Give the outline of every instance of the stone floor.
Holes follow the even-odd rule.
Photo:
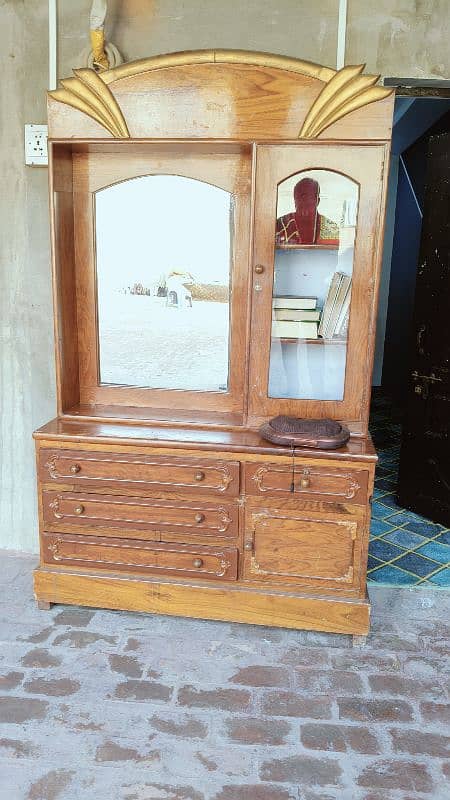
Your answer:
[[[36,558],[2,551],[0,565],[0,798],[7,800],[335,800],[450,800],[448,676],[450,593],[442,590],[372,587],[373,627],[366,648],[352,648],[349,637],[60,606],[39,612],[32,598],[31,571]]]

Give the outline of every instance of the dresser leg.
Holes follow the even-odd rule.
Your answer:
[[[367,640],[367,636],[365,635],[353,635],[352,638],[352,643],[353,647],[364,647],[366,644]]]
[[[37,600],[37,606],[39,610],[44,610],[46,611],[51,609],[52,603],[49,602],[44,600]]]

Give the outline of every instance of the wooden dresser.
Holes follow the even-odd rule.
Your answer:
[[[357,67],[336,71],[290,58],[234,51],[200,51],[142,60],[99,74],[82,69],[49,96],[50,167],[58,416],[36,432],[41,558],[34,575],[36,597],[41,607],[64,603],[365,635],[369,626],[366,573],[371,501],[376,456],[367,427],[393,97]],[[278,414],[340,420],[352,430],[349,442],[337,450],[294,449],[269,443],[257,432],[262,423]],[[301,219],[308,202],[313,222],[310,242]],[[315,197],[298,200],[302,186]]]

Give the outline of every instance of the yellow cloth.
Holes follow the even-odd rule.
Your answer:
[[[109,65],[106,53],[104,48],[105,42],[103,29],[96,29],[94,30],[90,30],[90,35],[92,50],[93,51],[94,65],[99,67],[102,69],[108,69]]]

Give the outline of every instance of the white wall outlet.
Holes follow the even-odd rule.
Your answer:
[[[47,144],[48,130],[47,125],[25,124],[25,165],[48,165],[48,160]]]

